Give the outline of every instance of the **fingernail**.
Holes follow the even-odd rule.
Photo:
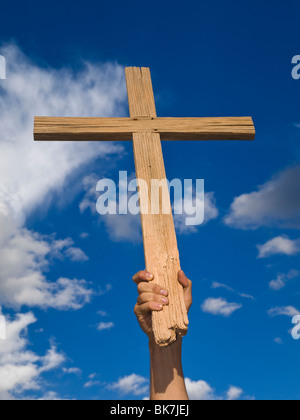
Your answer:
[[[168,304],[168,302],[169,302],[167,298],[163,298],[160,300],[164,303],[162,304]]]
[[[158,309],[162,309],[163,307],[163,305],[159,304],[155,304],[155,307]]]
[[[151,280],[151,278],[152,280],[154,276],[152,275],[154,274],[149,273],[146,274],[147,279]]]
[[[165,296],[168,296],[168,291],[163,289],[163,291],[162,289],[160,293]]]

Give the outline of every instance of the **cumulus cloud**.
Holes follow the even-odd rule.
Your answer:
[[[99,157],[107,158],[112,155],[122,155],[123,147],[110,142],[47,142],[39,143],[33,141],[33,120],[35,115],[64,116],[104,116],[123,115],[126,95],[126,90],[122,67],[116,64],[93,65],[87,62],[82,64],[82,69],[75,73],[68,69],[41,68],[29,60],[15,45],[9,44],[1,49],[7,61],[7,79],[0,85],[0,143],[1,147],[0,162],[0,263],[1,267],[0,280],[0,304],[14,306],[24,305],[63,308],[78,308],[88,301],[91,293],[83,280],[61,278],[54,283],[47,280],[43,273],[48,266],[48,259],[54,257],[67,258],[75,262],[88,260],[87,256],[70,238],[60,241],[53,241],[25,228],[27,216],[39,207],[50,205],[53,192],[58,191],[83,167]]]
[[[202,304],[201,308],[203,312],[212,314],[213,315],[219,315],[223,316],[228,317],[234,313],[236,311],[242,308],[242,305],[237,303],[231,303],[226,300],[227,299],[219,298],[209,298],[205,300],[206,301]]]
[[[200,194],[196,199],[189,200],[185,199],[184,209],[188,211],[182,211],[182,214],[174,214],[174,221],[176,230],[178,234],[189,234],[198,232],[199,227],[203,224],[206,224],[210,221],[218,217],[219,213],[216,203],[214,192],[209,192],[204,194],[204,203]],[[187,225],[187,218],[192,218],[194,225]],[[204,207],[204,219],[201,211]],[[178,206],[178,203],[175,202],[174,207]],[[197,208],[197,211],[194,209]],[[180,206],[182,205],[180,202]]]
[[[43,273],[49,266],[49,259],[51,255],[59,256],[58,251],[62,249],[62,242],[66,246],[66,241],[56,241],[50,238],[43,237],[37,233],[31,232],[25,228],[17,227],[7,213],[1,211],[0,205],[0,263],[1,267],[0,276],[0,305],[4,305],[12,307],[19,308],[23,305],[43,307],[51,307],[59,309],[78,309],[90,300],[92,293],[87,284],[84,280],[61,278],[54,282],[49,282]]]
[[[289,280],[294,279],[300,276],[300,273],[296,270],[291,270],[286,274],[280,273],[275,280],[272,280],[269,284],[271,290],[277,291],[283,289],[286,285],[286,284]]]
[[[195,381],[189,378],[185,378],[185,384],[190,400],[226,400],[240,399],[243,393],[243,389],[233,386],[229,387],[228,391],[222,395],[218,395],[214,389],[204,380]],[[115,391],[122,395],[128,395],[141,396],[149,393],[149,380],[146,378],[136,374],[132,374],[119,379],[117,382],[106,385],[106,388],[110,390]],[[147,397],[142,398],[145,400],[150,399]]]
[[[284,307],[279,307],[271,308],[268,312],[268,313],[271,317],[280,316],[284,316],[293,317],[300,314],[300,310],[299,310],[292,306],[286,306]]]
[[[131,394],[137,396],[143,395],[149,392],[149,380],[139,375],[133,374],[119,379],[117,382],[107,385],[107,388],[110,390],[116,391],[123,395]]]
[[[194,381],[186,377],[185,382],[186,386],[189,397],[192,400],[213,400],[217,399],[215,397],[213,388],[206,382],[202,380],[196,381]]]
[[[77,247],[71,247],[66,251],[66,255],[71,261],[76,262],[82,262],[87,261],[89,260],[88,256],[84,253],[84,251]]]
[[[14,320],[7,320],[6,325],[6,340],[1,340],[0,353],[0,400],[21,398],[20,397],[24,391],[39,391],[42,387],[42,373],[58,368],[65,360],[64,355],[60,354],[54,346],[49,349],[43,357],[28,349],[29,343],[26,334],[27,328],[37,320],[31,312],[30,312],[25,314],[17,314]]]
[[[125,214],[118,214],[118,210],[115,214],[108,214],[99,215],[99,221],[105,225],[106,231],[110,239],[115,242],[123,242],[140,243],[142,240],[140,215],[138,214],[134,215],[129,213]],[[96,205],[99,194],[96,189],[99,178],[95,174],[91,174],[83,179],[83,187],[85,191],[84,196],[79,205],[81,213],[84,213],[88,209],[93,215],[97,214]],[[115,209],[119,209],[119,203],[122,199],[122,193],[119,193],[119,201],[117,197],[111,197],[111,204]],[[133,194],[132,192],[128,192],[128,200]],[[127,189],[127,183],[125,187]]]
[[[296,166],[288,169],[280,173],[264,184],[258,187],[257,191],[242,195],[235,198],[231,206],[229,214],[224,219],[225,223],[229,226],[242,229],[255,229],[262,226],[300,229],[300,166]]]
[[[124,114],[126,99],[126,89],[123,68],[116,64],[108,64],[95,65],[85,62],[79,71],[63,68],[58,70],[47,67],[41,67],[30,61],[15,45],[9,44],[0,50],[7,60],[7,79],[0,85],[0,180],[0,304],[18,309],[24,305],[46,308],[50,307],[62,310],[80,308],[90,300],[92,293],[86,280],[61,278],[51,282],[45,274],[54,258],[67,259],[75,262],[88,260],[86,253],[76,246],[71,238],[57,240],[52,236],[45,236],[27,229],[26,224],[27,217],[34,211],[42,208],[46,210],[52,204],[55,193],[60,193],[66,200],[75,192],[65,188],[70,179],[74,180],[85,167],[97,158],[102,158],[105,166],[105,159],[111,156],[123,156],[123,147],[110,142],[47,142],[39,143],[33,141],[33,116],[111,116]],[[63,362],[64,357],[52,346],[43,357],[28,349],[28,342],[25,335],[27,327],[36,320],[32,313],[16,315],[15,320],[7,323],[7,340],[1,341],[0,352],[0,398],[22,398],[23,392],[40,389],[42,376],[47,370],[54,369]],[[55,392],[45,391],[43,399],[58,399]]]
[[[273,255],[280,254],[290,256],[296,255],[300,253],[300,239],[292,240],[285,236],[279,236],[274,238],[262,245],[257,245],[258,251],[259,249],[259,254],[258,258],[265,258],[269,257]]]
[[[230,386],[229,390],[227,392],[227,399],[228,401],[239,400],[243,393],[243,390],[240,388],[234,386]]]
[[[185,382],[187,390],[190,400],[200,400],[204,401],[211,400],[236,400],[240,399],[243,393],[242,389],[237,387],[231,386],[225,394],[226,395],[217,395],[215,391],[207,382],[202,380],[196,381],[186,378]]]
[[[47,391],[42,397],[37,400],[42,401],[57,401],[66,400],[62,398],[60,397],[59,397],[57,393],[53,391]]]
[[[8,71],[7,81],[1,84],[0,109],[0,124],[1,128],[0,137],[1,144],[0,167],[1,186],[0,191],[0,201],[7,203],[11,211],[22,220],[27,213],[38,204],[42,204],[52,191],[61,188],[70,175],[74,175],[74,171],[98,157],[103,157],[122,152],[122,147],[110,142],[33,142],[33,119],[35,115],[64,116],[110,116],[123,113],[123,102],[126,97],[126,91],[122,66],[107,64],[97,66],[86,63],[77,74],[65,69],[58,70],[40,68],[28,60],[17,47],[10,45],[2,49],[7,61]]]

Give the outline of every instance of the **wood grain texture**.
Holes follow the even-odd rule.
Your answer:
[[[166,346],[176,341],[177,337],[187,334],[188,319],[184,299],[183,289],[178,280],[178,273],[180,269],[179,255],[169,194],[163,196],[160,191],[159,202],[154,204],[160,208],[159,214],[141,214],[146,268],[155,275],[155,283],[169,290],[169,306],[164,307],[163,312],[153,312],[152,317],[155,340],[161,346]],[[144,197],[141,192],[140,196],[140,203],[142,208],[144,200],[152,202],[151,180],[166,180],[166,176],[160,137],[158,133],[144,131],[133,133],[133,144],[136,172],[137,178],[145,180],[148,186],[148,197]],[[156,117],[156,113],[151,80],[149,69],[126,68],[126,75],[130,113],[131,117]],[[169,214],[162,214],[163,198],[167,203],[170,210]]]
[[[255,130],[252,118],[248,117],[206,118],[160,118],[154,117],[154,111],[152,106],[151,112],[151,116],[144,116],[146,107],[144,104],[140,113],[144,115],[133,118],[75,118],[35,117],[34,128],[34,139],[41,141],[85,141],[131,141],[133,133],[139,133],[147,132],[160,133],[162,140],[254,140],[255,136]],[[134,103],[129,106],[133,116],[136,111],[137,105]],[[129,77],[129,86],[134,87],[134,92],[138,89]],[[139,100],[140,96],[136,91],[134,96]]]

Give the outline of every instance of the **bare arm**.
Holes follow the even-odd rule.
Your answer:
[[[138,290],[139,296],[135,308],[135,312],[141,328],[149,336],[149,342],[151,369],[151,385],[150,400],[188,400],[188,397],[185,385],[181,359],[182,345],[182,339],[178,339],[175,343],[167,347],[159,347],[155,342],[152,327],[152,319],[151,315],[152,311],[161,311],[165,305],[169,303],[167,290],[163,290],[160,286],[153,284],[154,277],[146,271],[141,271],[133,277],[134,282],[138,285]],[[178,279],[184,288],[186,306],[188,311],[192,303],[192,282],[186,278],[182,270],[178,275]]]

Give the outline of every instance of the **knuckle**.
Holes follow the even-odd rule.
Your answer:
[[[160,294],[160,293],[162,289],[159,285],[153,285],[153,292],[156,294]]]
[[[153,294],[152,297],[152,301],[155,302],[161,303],[161,301],[163,297],[164,296],[162,296],[158,294]]]
[[[141,306],[140,309],[141,313],[144,315],[146,315],[148,311],[148,309],[147,311],[148,306],[149,305],[145,304]]]
[[[140,305],[146,302],[144,294],[140,294],[138,298],[137,303]]]
[[[138,291],[140,294],[144,292],[144,284],[143,283],[139,283],[138,288],[137,286],[138,290]]]

